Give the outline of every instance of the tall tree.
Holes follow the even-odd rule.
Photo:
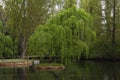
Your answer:
[[[35,33],[30,37],[29,44],[29,49],[30,53],[33,53],[30,55],[40,55],[41,57],[48,56],[58,56],[62,58],[66,58],[67,59],[72,57],[75,58],[79,59],[82,55],[83,58],[83,56],[87,57],[88,56],[87,52],[89,51],[89,43],[94,40],[95,34],[95,33],[92,29],[91,20],[90,15],[83,10],[82,9],[78,9],[74,6],[72,6],[72,7],[62,11],[55,16],[54,16],[48,20],[46,24],[44,25],[39,26],[35,31]]]
[[[93,52],[96,51],[95,53],[99,55],[99,52],[101,56],[103,53],[103,56],[110,55],[111,55],[111,56],[115,54],[109,54],[112,53],[120,53],[115,51],[119,51],[118,48],[120,40],[119,36],[120,34],[119,30],[120,28],[119,29],[120,21],[120,1],[118,0],[81,0],[81,7],[82,7],[88,11],[93,16],[93,20],[94,28],[97,34],[97,38],[96,42],[94,46]],[[97,46],[99,47],[96,47]]]
[[[115,45],[116,41],[117,40],[118,40],[117,34],[118,36],[119,32],[119,28],[120,22],[119,16],[120,18],[120,1],[118,0],[105,0],[105,4],[106,2],[105,7],[106,5],[105,11],[106,15],[105,13],[106,17],[106,23],[108,30],[111,35],[111,41],[112,45]]]
[[[49,9],[48,2],[47,0],[4,0],[5,2],[5,6],[6,4],[5,8],[7,16],[7,26],[9,26],[10,34],[12,35],[13,43],[14,41],[13,46],[13,52],[17,54],[18,53],[23,57],[25,56],[27,47],[27,41],[29,37],[33,32],[35,27],[39,24],[43,24],[48,16]]]

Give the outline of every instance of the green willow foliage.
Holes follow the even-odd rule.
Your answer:
[[[76,58],[78,59],[83,55],[87,57],[88,55],[89,48],[90,42],[94,40],[95,36],[95,32],[92,29],[92,20],[90,16],[91,15],[87,13],[82,9],[78,9],[75,7],[73,7],[66,10],[64,10],[60,12],[55,16],[48,20],[45,25],[41,25],[37,27],[34,34],[30,37],[29,42],[29,51],[30,55],[38,55],[42,57],[46,56],[50,57],[57,56],[63,58],[61,59],[65,58],[66,60],[70,58]]]

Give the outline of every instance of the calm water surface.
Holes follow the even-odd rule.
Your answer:
[[[101,62],[87,62],[83,61],[85,62],[75,63],[71,63],[67,65],[66,64],[66,69],[62,71],[42,71],[34,70],[30,68],[15,68],[17,69],[9,68],[5,68],[1,67],[0,70],[0,80],[120,80],[120,62],[103,62],[105,63]]]

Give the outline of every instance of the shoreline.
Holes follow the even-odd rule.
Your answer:
[[[27,67],[32,65],[32,61],[31,60],[19,59],[1,59],[0,62],[0,67]]]

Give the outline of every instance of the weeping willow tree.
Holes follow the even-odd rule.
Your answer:
[[[93,41],[95,37],[95,33],[92,28],[92,20],[90,14],[86,13],[83,9],[78,9],[74,6],[66,10],[64,10],[60,12],[56,15],[47,21],[45,25],[41,25],[37,27],[33,35],[30,37],[29,42],[29,51],[30,55],[38,55],[42,57],[47,56],[51,57],[56,56],[61,57],[61,59],[66,59],[66,60],[71,58],[80,59],[81,56],[87,57],[89,52],[89,50],[90,42]]]

